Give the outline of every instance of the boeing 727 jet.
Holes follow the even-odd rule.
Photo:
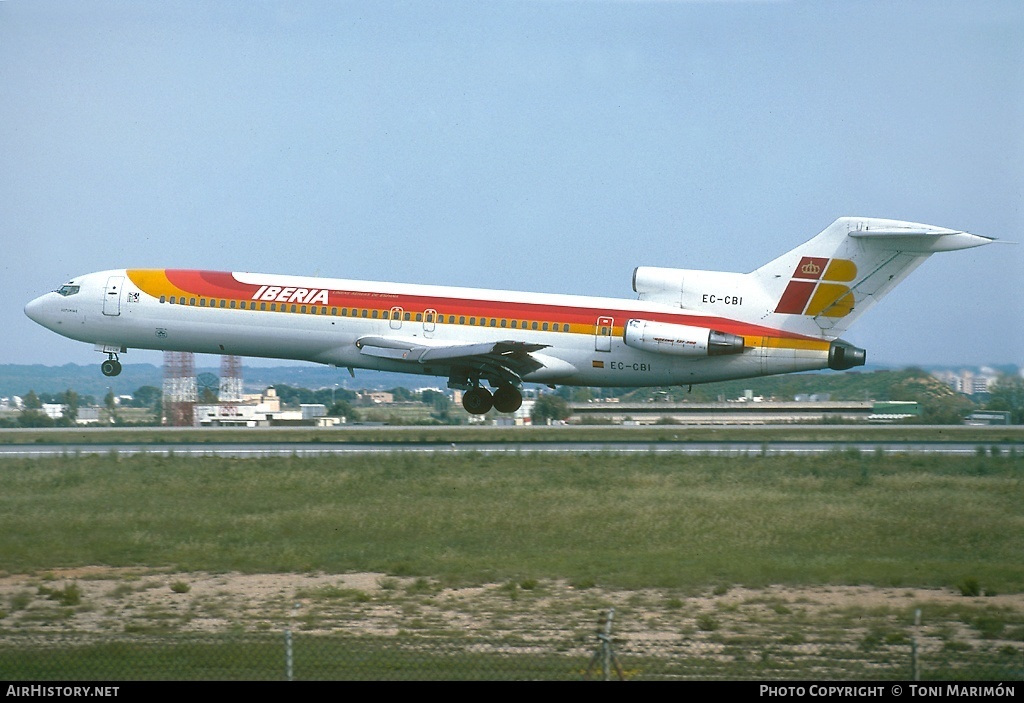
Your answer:
[[[932,254],[990,244],[991,238],[928,225],[872,218],[841,218],[809,241],[748,274],[640,266],[633,271],[634,300],[262,274],[170,269],[117,269],[82,275],[26,304],[25,312],[32,320],[70,339],[91,343],[108,358],[100,366],[104,375],[115,376],[122,370],[118,356],[134,348],[303,360],[330,365],[447,377],[448,387],[464,390],[463,405],[469,413],[513,412],[521,406],[523,382],[601,387],[686,385],[810,370],[844,370],[865,364],[866,351],[840,339],[850,325]]]

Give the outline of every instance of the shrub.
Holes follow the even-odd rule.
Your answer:
[[[981,588],[977,579],[972,577],[968,577],[957,586],[964,597],[977,597],[981,595]]]
[[[65,606],[71,606],[80,604],[82,595],[81,590],[76,581],[65,585],[63,589],[57,590],[42,586],[39,587],[40,594]]]
[[[718,621],[711,613],[702,613],[697,617],[696,622],[699,629],[703,631],[716,631],[720,626]]]

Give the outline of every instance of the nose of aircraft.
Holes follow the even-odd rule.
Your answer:
[[[47,315],[47,297],[51,294],[47,294],[36,298],[26,304],[24,310],[26,315],[35,322],[44,326],[48,326]]]

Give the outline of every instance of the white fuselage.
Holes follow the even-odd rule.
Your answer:
[[[384,339],[390,344],[444,348],[507,341],[539,346],[531,355],[540,366],[521,375],[521,381],[588,386],[650,386],[698,383],[828,367],[829,341],[791,334],[702,312],[647,301],[256,274],[121,269],[88,274],[73,279],[58,292],[45,294],[26,305],[26,314],[37,322],[68,338],[95,344],[98,350],[116,353],[135,348],[303,360],[343,367],[445,376],[462,361],[457,357],[436,361],[370,355],[356,343],[365,338]],[[720,330],[743,338],[742,352],[724,356],[679,355],[635,348],[624,343],[624,328],[629,319]]]

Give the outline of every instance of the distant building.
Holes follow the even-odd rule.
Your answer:
[[[995,425],[1009,425],[1011,414],[1009,411],[976,411],[966,418],[965,424],[978,426]]]
[[[76,421],[77,424],[82,425],[98,424],[100,421],[100,408],[97,406],[89,406],[85,407],[79,407],[77,412]]]
[[[265,407],[268,412],[280,412],[280,399],[277,395],[276,389],[272,387],[268,387],[263,393],[251,394],[245,394],[242,396],[241,403],[247,405],[261,405]]]
[[[920,417],[922,413],[922,407],[918,402],[910,401],[888,401],[884,402],[875,402],[872,407],[872,414],[868,416],[868,421],[874,423],[890,423],[913,418]]]
[[[361,398],[369,401],[375,404],[390,404],[394,402],[394,397],[392,393],[379,391],[372,391],[370,392],[365,392],[361,394]]]
[[[945,383],[955,391],[968,395],[984,394],[990,392],[991,386],[997,382],[999,375],[992,369],[983,366],[979,371],[967,370],[954,371],[948,370],[932,371],[932,375]]]
[[[42,412],[50,418],[56,420],[62,418],[64,415],[65,409],[65,405],[57,403],[44,403],[42,406]]]
[[[301,416],[303,420],[313,420],[322,417],[326,417],[327,413],[327,409],[325,405],[321,404],[300,404]]]
[[[343,423],[344,418],[328,417],[324,404],[302,404],[299,411],[281,411],[280,400],[274,388],[268,388],[264,393],[245,395],[242,402],[234,402],[198,405],[194,406],[193,422],[195,427],[259,427],[282,426],[305,426],[328,427]]]

